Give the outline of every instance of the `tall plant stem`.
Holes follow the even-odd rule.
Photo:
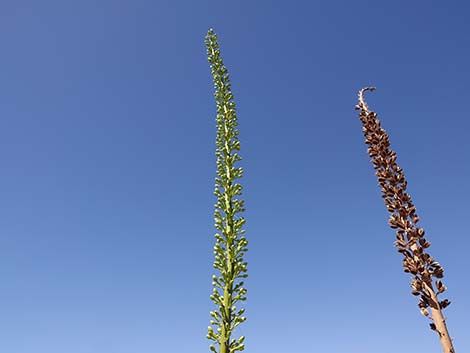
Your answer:
[[[207,52],[215,87],[215,94],[217,109],[217,134],[216,138],[217,174],[214,194],[218,198],[215,207],[215,228],[220,232],[215,234],[216,242],[214,248],[215,260],[213,266],[219,273],[213,276],[213,293],[210,298],[216,305],[217,309],[211,312],[212,319],[208,328],[207,337],[218,345],[219,352],[214,345],[209,346],[213,353],[231,353],[244,350],[244,336],[233,340],[232,335],[235,328],[246,320],[243,308],[238,310],[236,306],[237,302],[246,300],[246,290],[242,280],[247,277],[247,263],[242,260],[247,250],[248,241],[244,235],[243,227],[246,220],[238,214],[244,212],[244,201],[236,198],[242,194],[242,186],[236,181],[242,177],[243,169],[234,165],[242,159],[238,153],[240,146],[237,127],[238,123],[233,96],[228,72],[222,60],[216,34],[211,28],[206,37]]]
[[[407,184],[403,170],[396,164],[397,154],[390,149],[390,143],[388,135],[381,125],[376,113],[370,110],[364,99],[364,92],[376,90],[373,86],[360,89],[358,97],[359,102],[356,109],[360,111],[359,117],[363,125],[363,130],[369,154],[372,160],[387,209],[391,214],[389,223],[392,228],[397,229],[395,246],[404,257],[403,263],[404,271],[411,274],[413,278],[411,284],[413,295],[420,297],[418,305],[422,314],[432,320],[431,329],[437,332],[444,353],[455,353],[451,338],[450,338],[442,310],[451,303],[446,299],[440,301],[437,296],[447,290],[440,280],[443,276],[443,270],[440,264],[425,251],[431,245],[424,237],[424,229],[417,226],[419,219],[410,195],[406,192]],[[433,277],[437,279],[433,284]]]

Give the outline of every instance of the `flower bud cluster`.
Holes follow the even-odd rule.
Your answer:
[[[243,169],[234,165],[242,159],[238,153],[240,149],[240,143],[238,139],[238,123],[228,71],[224,65],[221,56],[216,34],[211,30],[207,33],[206,42],[207,52],[215,87],[217,133],[216,140],[217,174],[214,193],[217,199],[214,215],[216,228],[218,232],[215,236],[216,242],[214,249],[215,260],[213,266],[220,273],[213,276],[213,292],[210,297],[218,309],[211,312],[211,324],[208,328],[207,338],[218,344],[219,352],[214,344],[209,347],[211,351],[217,353],[231,353],[244,350],[244,336],[237,339],[231,338],[234,329],[247,319],[243,316],[245,308],[237,309],[236,304],[245,301],[247,291],[244,287],[243,279],[247,277],[247,264],[243,259],[247,250],[248,242],[242,229],[245,223],[245,219],[239,215],[244,211],[244,201],[238,198],[242,193],[242,186],[236,181],[243,176]]]

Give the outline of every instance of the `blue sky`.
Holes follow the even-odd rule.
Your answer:
[[[409,189],[432,245],[430,251],[444,267],[451,306],[445,310],[457,352],[470,352],[468,313],[468,209],[470,169],[469,120],[469,5],[463,1],[232,1],[15,1],[0,2],[0,162],[0,351],[11,353],[102,353],[209,352],[205,334],[209,319],[212,265],[215,158],[215,107],[212,82],[205,54],[204,35],[210,26],[218,32],[224,60],[229,69],[238,110],[248,237],[250,242],[247,314],[248,320],[237,332],[246,336],[247,353],[350,353],[440,352],[439,341],[418,309],[409,287],[409,277],[401,270],[401,257],[393,248],[394,232],[387,226],[387,214],[368,158],[356,110],[356,93],[363,85],[376,85],[379,90],[368,95],[368,103],[379,115],[408,178]]]

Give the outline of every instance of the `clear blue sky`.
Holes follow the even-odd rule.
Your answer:
[[[432,245],[430,251],[444,267],[452,305],[445,311],[458,353],[470,352],[468,305],[470,287],[468,279],[470,154],[469,63],[470,6],[465,1],[142,1],[56,1],[6,0],[0,6],[0,351],[6,353],[180,353],[209,352],[205,333],[209,320],[212,264],[215,157],[215,107],[212,80],[205,55],[204,36],[210,26],[218,33],[225,63],[230,71],[239,117],[245,188],[249,267],[247,321],[237,333],[246,335],[247,353],[353,353],[440,352],[439,341],[419,312],[409,287],[409,276],[402,272],[401,257],[393,246],[394,238],[366,150],[355,106],[357,89],[373,83],[379,90],[368,95],[369,104],[380,116],[408,179],[410,190]]]

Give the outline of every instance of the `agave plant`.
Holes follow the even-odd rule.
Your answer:
[[[368,152],[371,158],[387,209],[390,213],[389,225],[396,230],[396,238],[395,245],[403,256],[403,264],[404,272],[412,274],[411,284],[412,294],[419,297],[418,306],[422,314],[431,320],[430,328],[438,334],[444,353],[455,353],[442,311],[451,303],[448,299],[438,299],[439,295],[446,291],[446,286],[442,283],[443,269],[427,251],[431,243],[425,239],[425,230],[418,226],[419,218],[410,195],[406,192],[407,184],[403,170],[396,163],[397,157],[396,153],[390,149],[390,143],[388,135],[377,118],[377,114],[370,110],[364,99],[364,91],[374,91],[375,87],[367,87],[359,90],[359,102],[355,109],[360,111],[359,117],[362,123],[366,143],[369,147]]]
[[[217,198],[215,206],[215,227],[218,232],[215,236],[216,240],[214,248],[215,259],[213,266],[218,271],[218,275],[213,275],[213,292],[210,297],[217,308],[209,313],[212,317],[208,331],[207,338],[216,343],[210,346],[210,350],[215,353],[231,353],[244,350],[244,336],[233,340],[232,335],[236,327],[247,319],[243,316],[245,308],[237,309],[238,303],[246,300],[246,291],[243,280],[247,275],[247,264],[243,259],[248,243],[243,230],[245,219],[239,215],[244,211],[244,201],[238,198],[242,192],[242,186],[236,181],[242,177],[243,169],[235,166],[241,159],[238,153],[240,146],[237,128],[238,124],[234,101],[228,72],[222,61],[217,36],[211,28],[207,34],[205,41],[209,61],[215,87],[215,95],[217,110],[216,122],[217,126],[216,144],[217,174],[214,193]]]

